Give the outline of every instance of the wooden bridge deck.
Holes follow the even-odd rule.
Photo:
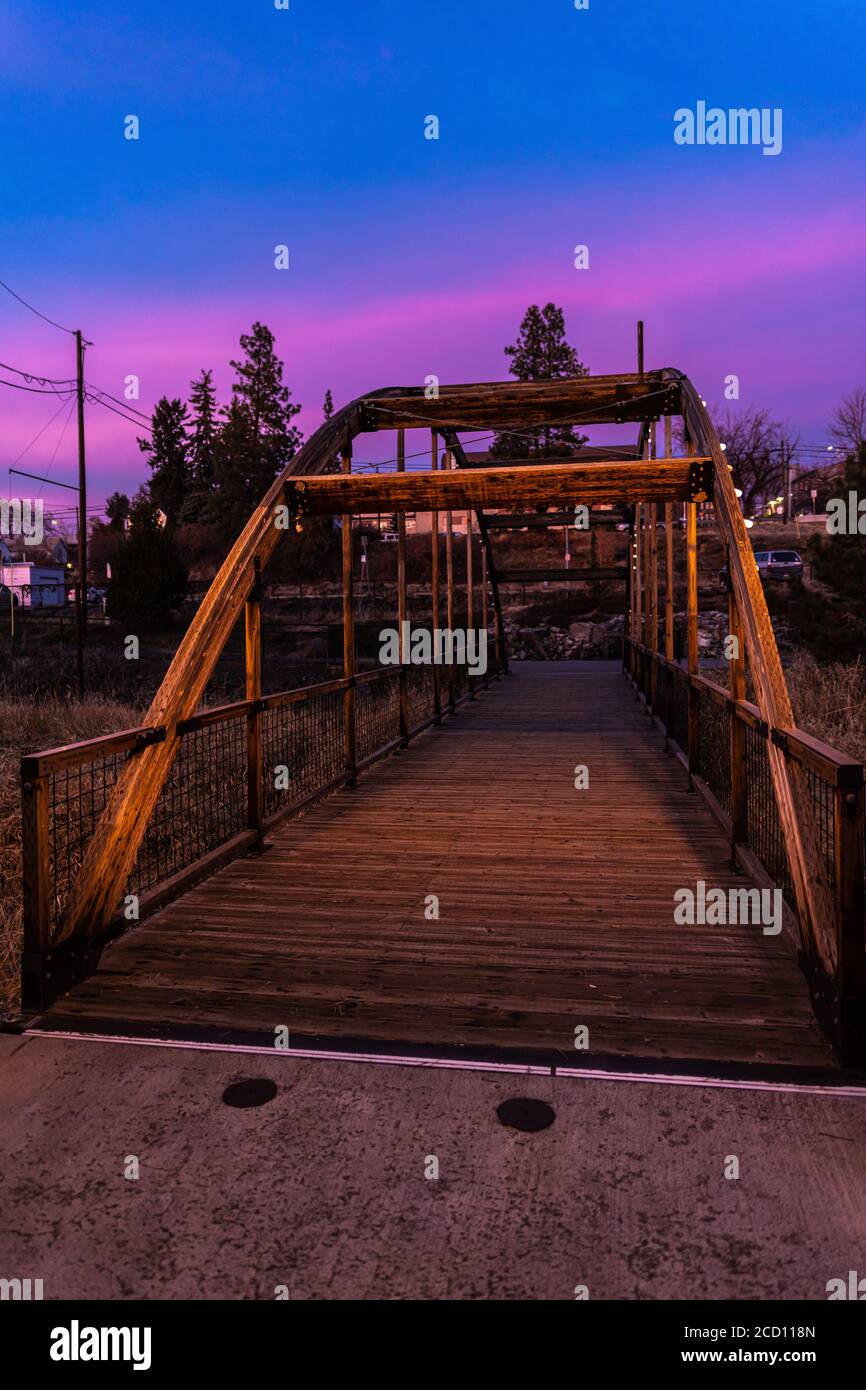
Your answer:
[[[105,951],[97,973],[50,1009],[45,1022],[56,1028],[132,1031],[226,1030],[225,1035],[258,1034],[271,1043],[279,1026],[310,1039],[360,1038],[419,1045],[553,1050],[569,1065],[583,1065],[588,1055],[574,1050],[575,1028],[588,1025],[590,1055],[827,1067],[833,1064],[812,1020],[807,988],[783,939],[764,936],[757,926],[675,926],[673,892],[703,879],[711,886],[744,886],[730,868],[727,842],[700,796],[687,792],[685,772],[650,724],[614,663],[526,664],[403,752],[379,765],[353,790],[341,790],[279,828],[265,854],[236,861]],[[577,763],[590,769],[589,790],[573,787]],[[439,898],[439,920],[424,918],[428,895]]]

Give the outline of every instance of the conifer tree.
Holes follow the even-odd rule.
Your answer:
[[[138,440],[139,447],[148,457],[147,461],[152,473],[147,490],[155,505],[161,509],[172,522],[178,521],[190,491],[190,472],[188,456],[188,442],[186,433],[187,407],[180,399],[170,400],[164,396],[157,404],[152,417],[152,438]]]
[[[549,302],[542,310],[536,304],[529,307],[522,321],[517,342],[504,350],[511,360],[510,371],[521,382],[536,382],[566,379],[588,375],[588,370],[566,339],[563,310]],[[563,456],[586,441],[587,436],[581,434],[571,425],[550,424],[497,435],[491,451],[495,457],[504,458]]]

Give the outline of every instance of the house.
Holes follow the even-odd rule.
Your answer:
[[[62,566],[26,561],[4,561],[0,569],[0,582],[8,587],[18,599],[20,605],[27,607],[46,607],[63,605],[66,601],[66,571]]]

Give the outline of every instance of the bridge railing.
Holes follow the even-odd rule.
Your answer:
[[[495,656],[483,677],[470,677],[465,666],[380,668],[285,692],[203,709],[178,724],[179,748],[140,845],[112,922],[105,932],[64,934],[65,910],[93,833],[121,771],[146,748],[167,738],[165,726],[144,726],[27,756],[22,759],[24,934],[22,997],[24,1010],[41,1008],[91,972],[105,944],[238,855],[256,849],[269,831],[316,799],[347,783],[468,699],[499,674]],[[346,762],[346,709],[355,712],[355,761]],[[408,729],[401,731],[401,680],[407,685]],[[351,686],[355,697],[351,706],[344,697]]]
[[[832,891],[835,919],[835,968],[831,979],[823,963],[800,954],[801,965],[810,980],[817,1016],[842,1052],[863,1056],[866,1013],[866,811],[864,807],[864,765],[797,728],[771,729],[752,702],[733,698],[727,689],[704,675],[692,673],[637,640],[626,638],[626,667],[635,685],[675,746],[693,784],[709,794],[710,803],[731,840],[732,859],[762,884],[780,888],[791,913],[796,916],[796,897],[769,764],[768,747],[774,745],[789,763],[801,768],[814,816],[818,848]]]

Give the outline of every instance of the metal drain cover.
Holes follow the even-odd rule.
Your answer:
[[[545,1102],[530,1098],[515,1098],[504,1101],[497,1108],[497,1115],[502,1124],[524,1132],[536,1132],[549,1127],[555,1119],[555,1110]]]
[[[265,1078],[251,1078],[232,1083],[224,1090],[222,1099],[225,1104],[237,1108],[251,1108],[263,1105],[273,1100],[277,1093],[277,1086],[272,1080]]]

